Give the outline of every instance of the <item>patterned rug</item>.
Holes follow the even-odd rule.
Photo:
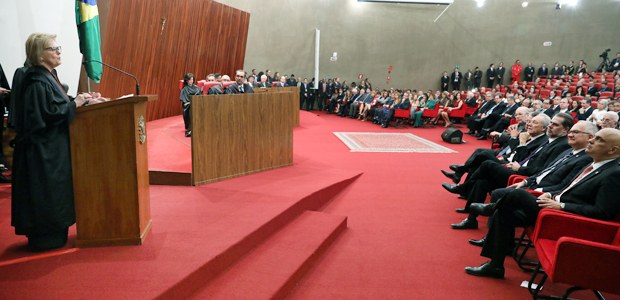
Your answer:
[[[337,137],[354,152],[410,152],[433,153],[457,153],[455,151],[424,139],[410,133],[379,133],[357,132],[333,132]]]

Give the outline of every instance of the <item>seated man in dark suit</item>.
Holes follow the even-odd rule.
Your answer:
[[[554,117],[547,128],[548,142],[542,144],[534,150],[529,152],[528,156],[518,161],[514,161],[508,164],[502,164],[491,161],[487,161],[481,164],[480,168],[469,178],[471,179],[458,187],[467,193],[467,203],[461,212],[469,212],[471,203],[483,203],[488,193],[498,188],[505,187],[508,182],[509,177],[516,174],[530,176],[535,174],[549,166],[560,154],[570,147],[567,142],[566,134],[574,124],[572,116],[567,114],[562,114]],[[475,215],[470,215],[460,223],[451,225],[453,229],[476,229],[478,225]]]
[[[575,119],[580,120],[587,120],[590,116],[594,110],[594,109],[591,105],[591,98],[588,97],[580,101],[581,107],[578,111],[576,115]]]
[[[483,119],[484,114],[493,107],[497,105],[494,101],[493,95],[490,91],[485,94],[485,102],[480,105],[473,114],[469,117],[468,124],[469,131],[465,133],[475,135],[482,125]]]
[[[567,136],[570,148],[563,153],[546,168],[520,182],[504,188],[499,188],[492,191],[491,196],[491,200],[489,204],[475,203],[471,204],[468,218],[475,219],[479,214],[489,216],[494,210],[496,202],[504,196],[515,189],[521,189],[534,190],[540,192],[548,192],[554,194],[564,189],[580,171],[592,162],[592,158],[585,153],[585,149],[590,139],[594,137],[598,129],[592,122],[580,121],[572,127]],[[470,244],[481,246],[484,242],[484,238],[480,240],[470,240]]]
[[[484,123],[481,131],[478,138],[480,140],[486,139],[490,132],[500,132],[505,130],[509,126],[512,119],[519,105],[516,104],[514,96],[508,96],[506,104],[502,111],[496,117],[492,115],[488,117]]]
[[[503,102],[499,93],[494,96],[494,105],[482,115],[480,116],[479,121],[474,120],[473,127],[475,131],[478,131],[477,137],[480,140],[486,139],[488,134],[490,131],[490,127],[496,123],[501,118],[507,104]]]
[[[477,148],[462,165],[451,165],[450,168],[453,172],[441,171],[445,176],[453,180],[454,183],[459,183],[462,177],[466,173],[473,174],[484,161],[488,160],[508,162],[513,155],[514,150],[519,144],[519,134],[525,130],[525,124],[530,120],[531,116],[529,110],[524,107],[519,107],[515,113],[515,117],[518,123],[511,126],[504,133],[492,132],[491,134],[498,142],[504,144],[501,148],[496,150],[487,148]]]
[[[279,87],[278,88],[282,87],[286,87],[288,86],[286,76],[281,76],[278,83],[276,83],[275,87]]]
[[[253,88],[249,84],[244,82],[245,80],[245,71],[241,70],[237,70],[236,72],[235,79],[235,83],[228,86],[226,89],[225,93],[228,94],[251,93],[254,93]]]
[[[568,186],[560,192],[555,194],[545,193],[537,198],[526,191],[518,189],[508,194],[497,203],[491,224],[480,256],[489,257],[491,260],[478,267],[466,267],[465,272],[471,275],[498,278],[504,278],[504,261],[506,254],[513,246],[516,227],[522,227],[533,226],[536,222],[539,211],[543,208],[561,210],[595,219],[610,220],[618,216],[620,209],[617,192],[620,181],[620,130],[605,128],[596,133],[595,137],[589,140],[586,153],[593,158],[593,163],[588,166],[574,178]]]
[[[223,94],[222,86],[219,84],[211,87],[207,92],[208,95],[212,95]],[[208,76],[207,74],[206,81],[209,82],[216,82],[216,78],[214,74],[209,74]]]

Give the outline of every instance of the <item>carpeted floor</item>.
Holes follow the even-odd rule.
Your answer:
[[[448,145],[439,138],[443,128],[426,128],[384,129],[370,123],[319,113],[301,112],[301,126],[294,131],[294,167],[265,172],[200,187],[151,187],[151,200],[154,223],[153,230],[143,246],[84,249],[51,257],[34,257],[34,261],[21,262],[25,250],[17,246],[9,246],[0,253],[0,259],[11,263],[0,267],[0,298],[10,299],[113,298],[149,299],[161,294],[161,286],[176,281],[175,274],[197,267],[192,262],[214,254],[212,247],[224,247],[222,237],[216,239],[222,231],[238,231],[257,215],[266,210],[277,210],[278,203],[293,195],[302,193],[301,186],[312,186],[334,178],[347,178],[355,174],[364,173],[321,209],[324,213],[348,217],[347,228],[315,263],[299,282],[288,298],[295,299],[529,299],[528,291],[518,286],[530,275],[521,271],[512,260],[507,259],[505,280],[472,277],[463,273],[464,266],[480,264],[486,260],[479,256],[480,249],[468,244],[467,239],[483,237],[486,229],[484,218],[480,219],[480,230],[454,231],[448,226],[463,219],[464,215],[455,213],[454,209],[466,203],[439,187],[445,179],[438,170],[451,164],[464,161],[474,148],[490,146],[488,141],[478,141],[466,136],[466,144]],[[410,133],[455,151],[446,153],[368,152],[353,152],[335,136],[334,132]],[[0,187],[0,231],[1,245],[21,245],[25,239],[13,235],[8,218],[9,189]],[[272,180],[275,173],[279,181],[298,176],[298,184],[282,187]],[[308,170],[308,174],[326,174],[304,179],[302,174],[289,173],[297,169]],[[586,291],[574,295],[581,299],[594,299]],[[241,222],[219,222],[231,215]],[[559,291],[558,286],[548,285],[544,290]],[[275,197],[267,195],[273,190],[282,195]],[[255,206],[265,200],[264,206]],[[607,299],[620,299],[616,296]]]

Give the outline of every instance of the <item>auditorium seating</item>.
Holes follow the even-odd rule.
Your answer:
[[[549,296],[540,294],[543,285],[547,279],[572,286],[566,290],[563,297],[567,298],[572,292],[585,289],[591,289],[599,299],[604,299],[599,291],[620,294],[620,285],[617,280],[620,276],[620,228],[620,223],[603,221],[593,219],[560,211],[545,209],[539,213],[537,224],[532,237],[540,262],[530,281],[528,288],[535,299]],[[536,282],[538,275],[542,275],[540,281]],[[538,284],[536,288],[532,287],[534,283]]]

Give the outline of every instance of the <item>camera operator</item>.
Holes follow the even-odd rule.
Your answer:
[[[610,62],[609,71],[620,71],[620,52],[617,52],[616,57]]]

